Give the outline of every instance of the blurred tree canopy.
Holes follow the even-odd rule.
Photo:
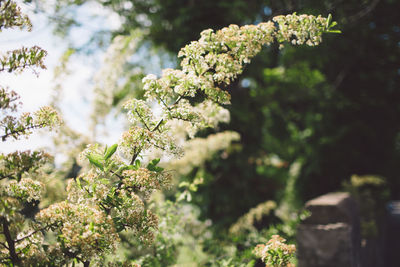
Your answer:
[[[243,0],[98,0],[96,1],[118,13],[123,19],[122,27],[114,33],[124,35],[137,28],[145,30],[145,39],[154,45],[174,54],[183,46],[192,40],[196,40],[203,29],[211,28],[216,29],[233,23],[240,25],[265,21],[278,14],[301,13],[332,15],[339,24],[342,34],[327,36],[323,44],[316,48],[303,47],[294,49],[288,46],[281,51],[276,45],[266,49],[256,57],[239,81],[229,87],[233,104],[228,107],[231,112],[231,122],[219,129],[240,132],[241,142],[233,146],[229,151],[214,157],[205,167],[205,185],[200,186],[193,200],[201,208],[204,217],[211,218],[221,225],[229,225],[250,208],[268,199],[281,200],[288,177],[289,166],[294,162],[301,162],[302,166],[296,185],[296,193],[300,202],[327,192],[341,189],[342,183],[353,174],[378,174],[388,178],[393,199],[400,197],[400,163],[400,25],[398,17],[400,1],[396,0],[331,1],[319,0],[292,1],[260,0],[247,1]],[[58,1],[60,5],[64,3],[81,5],[86,1]],[[201,170],[195,169],[191,172],[193,177]],[[211,132],[203,131],[204,136]]]

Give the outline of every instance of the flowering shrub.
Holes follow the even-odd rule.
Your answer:
[[[46,259],[46,253],[43,246],[43,236],[42,232],[49,229],[50,225],[42,227],[38,222],[28,219],[33,216],[30,211],[35,210],[45,191],[45,184],[36,177],[42,172],[41,167],[52,159],[48,154],[38,151],[25,151],[6,154],[0,154],[0,264],[9,266],[36,265]],[[19,97],[15,92],[10,90],[6,87],[0,86],[0,108],[1,112],[0,123],[0,137],[3,142],[11,138],[18,139],[23,136],[31,134],[32,130],[46,127],[51,129],[60,125],[62,121],[57,112],[52,107],[43,107],[32,114],[24,113],[20,116],[16,115],[20,105],[18,101]],[[43,60],[47,53],[42,48],[35,47],[17,49],[0,54],[0,73],[9,72],[20,72],[27,68],[33,69],[38,68],[44,69]],[[0,0],[0,33],[3,29],[17,27],[21,29],[26,28],[31,29],[31,24],[29,18],[21,13],[20,9],[14,1]]]
[[[160,160],[146,157],[149,151],[156,149],[179,156],[185,145],[171,133],[177,124],[184,128],[188,137],[194,137],[196,132],[207,127],[215,127],[220,121],[226,121],[228,112],[220,105],[230,103],[230,94],[224,89],[243,71],[244,67],[264,46],[276,41],[281,44],[285,42],[296,44],[318,45],[324,32],[332,32],[333,23],[327,18],[293,14],[275,17],[271,22],[242,26],[232,25],[217,32],[209,29],[202,32],[200,39],[182,48],[178,55],[181,59],[181,69],[164,69],[160,78],[150,74],[143,79],[145,100],[132,99],[125,104],[131,126],[122,136],[119,142],[109,147],[97,144],[88,146],[81,154],[80,161],[89,160],[91,168],[68,183],[66,200],[43,209],[25,226],[26,217],[19,211],[27,203],[40,200],[40,195],[44,190],[44,184],[25,176],[36,163],[30,164],[28,169],[21,167],[21,174],[2,172],[0,219],[2,230],[0,240],[2,254],[0,263],[12,265],[41,263],[58,265],[79,262],[88,267],[92,263],[98,264],[118,247],[120,234],[126,231],[133,233],[141,244],[153,243],[158,226],[158,218],[148,204],[151,193],[170,187],[171,173],[158,166]],[[58,125],[61,121],[56,112],[48,108],[42,108],[32,116],[24,115],[21,120],[8,118],[1,123],[5,130],[3,141],[12,136],[16,138],[22,134],[27,134],[34,128]],[[2,59],[3,66],[9,65],[8,70],[14,71],[32,64],[43,68],[40,58],[45,54],[36,51],[21,50],[12,52]],[[5,14],[11,6],[17,11],[13,1],[0,1],[0,13]],[[13,108],[9,99],[15,99],[14,94],[3,93],[2,107]],[[202,102],[194,104],[194,98],[200,91],[205,96]],[[287,248],[280,246],[277,255],[286,259]],[[23,61],[25,51],[38,59],[33,61]],[[13,170],[13,166],[7,167],[8,161],[2,161],[2,170]],[[46,233],[55,236],[55,242],[45,241]],[[161,107],[161,112],[154,112],[155,102]],[[0,27],[12,24],[1,22]],[[16,19],[13,26],[20,26]]]
[[[257,245],[253,252],[256,256],[260,258],[266,265],[266,267],[294,267],[294,264],[290,263],[291,259],[293,258],[296,251],[295,245],[289,245],[285,243],[286,240],[278,235],[273,235],[269,241],[265,244],[261,244]]]
[[[243,233],[247,231],[251,231],[255,230],[254,224],[257,222],[261,221],[261,220],[264,215],[269,215],[275,208],[276,210],[277,204],[273,201],[267,201],[257,205],[257,206],[251,209],[244,215],[239,218],[236,223],[231,226],[229,230],[230,233],[235,234]]]

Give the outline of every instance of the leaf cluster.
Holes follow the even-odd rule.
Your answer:
[[[0,60],[0,72],[4,71],[13,72],[20,72],[30,67],[33,71],[35,67],[36,68],[46,69],[43,61],[47,53],[46,51],[41,48],[37,46],[32,47],[28,48],[23,47],[12,51],[7,51],[6,55],[1,55]]]
[[[28,16],[23,14],[22,13],[20,7],[14,2],[16,1],[8,0],[0,0],[0,32],[4,29],[16,27],[22,29],[26,27],[30,32],[32,25]]]

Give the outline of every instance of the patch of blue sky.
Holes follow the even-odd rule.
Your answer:
[[[81,26],[72,30],[67,41],[53,35],[53,29],[44,14],[34,13],[31,7],[20,2],[23,11],[29,15],[33,25],[33,30],[29,32],[16,29],[6,30],[0,33],[0,52],[18,48],[23,46],[27,47],[38,45],[48,52],[45,62],[48,70],[39,70],[39,76],[28,70],[21,74],[5,73],[0,73],[0,79],[3,86],[7,86],[19,94],[23,104],[21,111],[32,112],[45,105],[49,104],[51,97],[54,92],[54,68],[59,64],[59,59],[69,45],[82,45],[89,40],[92,33],[101,29],[112,29],[119,26],[120,21],[116,15],[104,9],[101,5],[89,2],[76,10]],[[92,78],[98,63],[101,59],[102,51],[96,51],[91,56],[91,61],[86,57],[73,57],[69,67],[72,71],[63,84],[60,106],[64,120],[70,127],[83,133],[88,134],[87,126],[91,111],[91,98]],[[52,146],[51,138],[47,135],[43,136],[39,131],[26,139],[3,142],[0,147],[0,152],[5,153],[17,150],[35,149]]]

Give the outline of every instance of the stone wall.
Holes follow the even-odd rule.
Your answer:
[[[311,212],[311,215],[299,225],[297,233],[297,245],[298,267],[360,267],[360,237],[359,218],[357,208],[355,202],[348,193],[330,193],[314,199],[307,202],[305,208]]]

